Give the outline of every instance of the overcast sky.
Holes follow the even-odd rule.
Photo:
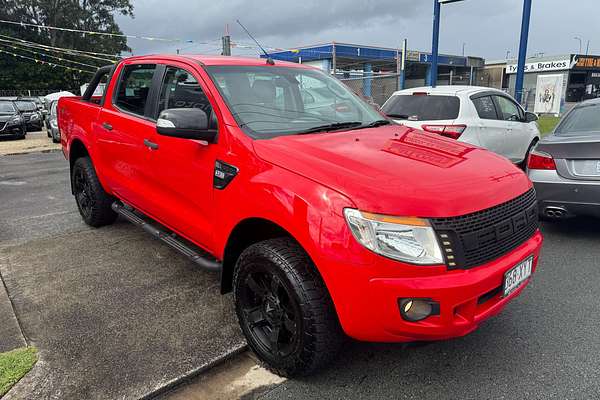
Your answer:
[[[118,17],[121,28],[127,34],[186,39],[208,44],[170,43],[130,39],[129,44],[135,55],[162,52],[174,52],[178,48],[184,48],[184,53],[209,53],[216,54],[220,52],[220,39],[228,23],[233,42],[249,44],[250,40],[236,23],[239,18],[264,46],[286,48],[333,41],[398,48],[403,38],[408,38],[409,49],[427,51],[431,48],[432,0],[307,0],[293,1],[271,0],[252,1],[246,0],[133,0],[135,19]],[[461,55],[464,41],[467,55],[481,56],[489,60],[504,59],[508,50],[516,57],[518,46],[523,0],[467,0],[442,6],[440,52]],[[541,52],[550,55],[579,52],[579,43],[573,36],[581,37],[585,53],[586,41],[590,39],[590,54],[600,54],[600,39],[599,30],[600,0],[533,0],[528,56]],[[255,49],[234,48],[233,55],[256,55]]]

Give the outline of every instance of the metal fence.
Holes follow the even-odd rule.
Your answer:
[[[336,76],[354,92],[371,103],[381,106],[395,91],[399,90],[400,84],[400,78],[399,74],[386,74],[366,76],[360,73],[360,76],[350,77],[345,76],[338,72]],[[438,79],[438,85],[470,85],[473,81],[469,72],[461,74],[439,74]],[[405,80],[405,88],[412,88],[426,85],[425,79],[411,79],[409,78]]]

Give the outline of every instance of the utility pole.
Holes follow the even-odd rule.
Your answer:
[[[226,35],[222,37],[222,55],[227,56],[231,56],[231,45],[230,36],[228,35]]]
[[[402,50],[400,70],[400,87],[401,89],[405,89],[406,74],[405,72],[406,68],[407,50],[407,39],[404,39],[403,42],[402,46]]]
[[[516,80],[515,91],[515,97],[519,103],[523,103],[523,92],[524,74],[527,50],[529,28],[531,9],[532,0],[524,0],[520,41]]]
[[[438,0],[434,0],[434,15],[433,24],[432,47],[432,54],[430,76],[430,85],[435,88],[437,83],[438,63],[439,34],[440,22],[440,4]]]

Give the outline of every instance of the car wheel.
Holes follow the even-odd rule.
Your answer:
[[[267,368],[282,376],[303,376],[314,372],[328,363],[335,357],[343,341],[344,335],[339,324],[331,298],[315,266],[302,248],[292,238],[276,238],[256,243],[243,251],[236,264],[233,281],[235,306],[240,325],[250,347]]]
[[[71,179],[74,194],[79,211],[85,223],[94,227],[99,227],[113,223],[118,216],[111,208],[114,199],[105,192],[99,181],[92,163],[90,157],[81,157],[76,160],[73,166]]]
[[[51,130],[51,134],[53,143],[60,143],[60,132],[58,131]]]
[[[48,138],[52,138],[52,134],[50,130],[47,130],[47,134]]]

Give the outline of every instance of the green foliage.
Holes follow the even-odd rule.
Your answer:
[[[13,350],[9,352],[0,353],[0,398],[31,369],[37,360],[37,351],[35,347],[27,347]]]
[[[544,135],[549,133],[553,131],[553,130],[560,120],[560,118],[559,117],[549,116],[540,116],[538,120],[538,126],[541,134]]]
[[[0,0],[0,19],[26,23],[37,24],[90,31],[97,31],[121,34],[122,32],[113,17],[117,14],[133,17],[133,7],[130,0]],[[0,89],[75,89],[90,79],[90,74],[47,65],[1,53],[0,54]],[[0,24],[0,34],[35,42],[51,46],[110,54],[118,54],[128,50],[126,38],[103,35],[93,35],[4,24]],[[13,49],[0,42],[0,49],[50,62],[71,66],[78,69],[94,70],[94,67],[87,67],[28,52]],[[106,65],[110,62],[78,56],[72,56],[30,48],[33,50],[96,66]]]

